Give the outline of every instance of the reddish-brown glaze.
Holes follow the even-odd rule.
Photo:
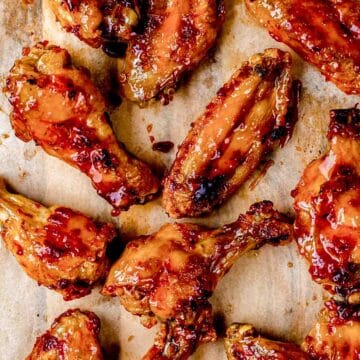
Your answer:
[[[259,335],[256,330],[252,325],[234,323],[227,329],[225,341],[225,347],[228,360],[310,360],[310,357],[300,349],[300,347],[292,343],[270,340]]]
[[[0,213],[1,235],[7,247],[13,254],[26,273],[37,282],[62,294],[65,300],[70,300],[84,296],[90,293],[94,284],[105,277],[109,267],[109,262],[106,255],[106,249],[108,244],[116,235],[113,224],[96,222],[78,212],[62,207],[55,207],[47,208],[20,195],[12,194],[6,191],[4,184],[1,181],[0,194]]]
[[[256,54],[247,61],[218,92],[201,117],[196,120],[179,150],[168,176],[164,179],[163,205],[168,214],[174,218],[199,216],[210,212],[229,198],[249,177],[255,170],[265,155],[275,147],[288,139],[296,120],[296,116],[288,116],[292,107],[292,81],[290,76],[291,58],[290,54],[277,49],[268,49],[262,54]]]
[[[116,43],[120,41],[129,40],[134,30],[138,23],[139,13],[139,8],[137,0],[49,0],[49,5],[56,18],[65,30],[74,34],[83,41],[95,48],[103,45],[105,52],[109,42]]]
[[[99,91],[92,82],[86,70],[75,68],[71,63],[70,55],[63,48],[40,43],[31,49],[26,50],[23,58],[17,61],[11,70],[5,90],[13,107],[11,122],[17,136],[24,141],[33,140],[48,153],[61,159],[85,173],[91,180],[99,195],[106,199],[114,208],[125,210],[134,203],[143,203],[152,198],[159,188],[158,180],[146,164],[128,154],[122,145],[118,143],[111,129],[105,110],[105,102]]]
[[[225,347],[227,354],[228,360],[328,360],[356,360],[360,359],[360,310],[359,306],[350,306],[330,301],[325,304],[325,308],[321,311],[318,317],[309,333],[306,337],[301,348],[292,343],[275,341],[266,338],[259,335],[253,326],[246,324],[233,324],[228,328],[225,340]]]
[[[132,314],[140,316],[144,326],[151,327],[159,320],[163,325],[153,347],[143,359],[167,359],[178,360],[187,359],[195,350],[198,344],[215,340],[216,334],[213,325],[211,306],[208,300],[220,279],[226,274],[238,257],[249,250],[258,248],[267,243],[277,244],[292,237],[292,227],[286,218],[273,209],[272,203],[264,201],[253,205],[245,215],[241,215],[237,221],[216,230],[210,230],[191,224],[165,224],[157,233],[147,236],[143,236],[130,242],[121,257],[113,266],[102,291],[103,295],[119,296],[122,305]]]
[[[360,109],[335,110],[331,111],[331,117],[328,135],[330,146],[328,153],[321,158],[312,162],[305,170],[300,182],[293,192],[295,200],[294,206],[297,216],[295,223],[295,232],[301,254],[310,262],[310,271],[315,281],[320,282],[327,290],[336,291],[347,297],[349,302],[360,302],[360,191]]]
[[[302,348],[310,355],[311,359],[318,360],[356,360],[360,359],[360,306],[349,306],[338,304],[333,301],[330,301],[325,304],[325,308],[321,311],[316,322],[302,344]]]
[[[340,89],[348,94],[360,94],[360,30],[359,26],[360,20],[360,8],[358,0],[246,0],[247,8],[267,29],[272,37],[276,40],[284,43],[291,47],[307,61],[316,66],[326,78],[334,83]]]
[[[100,320],[94,313],[86,311],[81,311],[77,309],[73,309],[67,311],[58,317],[52,324],[50,329],[37,339],[31,354],[26,357],[26,360],[103,360],[101,346],[98,339],[100,330]]]
[[[119,78],[122,94],[127,98],[133,101],[144,102],[160,94],[164,97],[171,97],[174,88],[184,74],[195,68],[205,57],[214,44],[224,18],[224,8],[221,0],[175,0],[171,1],[155,0],[148,0],[147,5],[147,18],[143,34],[138,35],[131,39],[126,54],[125,62],[119,62]]]

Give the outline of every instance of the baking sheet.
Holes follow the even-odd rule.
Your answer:
[[[196,70],[190,80],[176,92],[173,102],[166,106],[156,103],[142,109],[124,100],[119,108],[109,107],[110,116],[117,136],[131,152],[150,163],[168,169],[175,156],[176,149],[187,133],[191,123],[199,116],[218,89],[247,58],[254,53],[273,46],[288,50],[286,46],[277,43],[247,15],[242,0],[226,1],[227,17],[213,58],[206,61]],[[211,299],[216,314],[228,326],[232,321],[252,323],[260,330],[278,338],[300,342],[310,327],[317,312],[322,305],[324,295],[320,287],[311,281],[305,262],[299,257],[295,244],[282,247],[264,247],[241,258],[222,281]],[[1,243],[0,248],[0,261],[2,268],[0,275],[0,360],[22,360],[31,350],[36,337],[41,334],[62,311],[75,307],[96,312],[102,322],[101,339],[105,348],[110,349],[114,359],[139,360],[151,345],[157,328],[149,330],[142,327],[138,319],[120,307],[118,299],[102,297],[98,294],[99,288],[83,299],[65,303],[59,295],[41,287],[27,277]],[[160,198],[143,206],[135,206],[117,218],[111,218],[109,205],[96,194],[85,175],[43,152],[32,143],[25,144],[15,137],[7,119],[10,109],[5,96],[0,94],[0,173],[18,192],[49,205],[58,204],[72,207],[96,218],[113,221],[119,228],[124,239],[156,231],[164,222],[171,221],[162,209]],[[208,217],[191,221],[212,226],[219,226],[232,221],[252,203],[264,199],[272,200],[278,210],[292,213],[290,191],[295,186],[306,164],[323,153],[326,147],[326,133],[330,109],[351,106],[360,101],[360,97],[347,96],[325,81],[319,73],[294,55],[294,76],[303,82],[299,119],[293,137],[284,149],[277,149],[271,158],[276,162],[253,191],[249,189],[249,182],[223,206]],[[92,49],[70,34],[66,34],[55,21],[47,6],[47,0],[37,1],[32,6],[20,6],[19,2],[0,0],[1,53],[0,76],[3,81],[15,58],[20,56],[22,46],[29,45],[42,38],[67,48],[73,56],[74,63],[90,68],[94,80],[106,96],[111,92],[110,77],[116,66],[115,61],[107,57],[99,50]],[[201,346],[191,359],[221,360],[226,359],[221,338],[215,343]],[[149,135],[155,136],[156,141],[172,141],[176,146],[168,155],[152,151]],[[147,131],[147,125],[152,125],[151,135]]]

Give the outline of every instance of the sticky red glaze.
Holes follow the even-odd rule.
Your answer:
[[[337,292],[345,297],[354,295],[353,299],[357,299],[355,294],[360,292],[360,285],[358,273],[360,265],[359,243],[360,229],[359,217],[360,209],[360,170],[359,166],[360,146],[360,109],[353,109],[332,110],[328,134],[330,142],[330,148],[327,154],[308,165],[297,187],[291,194],[295,199],[294,205],[297,216],[295,223],[295,233],[301,253],[306,257],[310,264],[310,272],[314,280],[321,283],[330,292]]]
[[[347,0],[246,0],[247,7],[258,20],[266,27],[273,38],[286,44],[292,48],[306,60],[314,65],[325,75],[326,79],[332,81],[344,92],[350,94],[360,94],[360,41],[359,37],[360,31],[359,25],[360,7],[357,1]]]
[[[48,333],[44,334],[41,339],[42,345],[42,349],[44,352],[48,352],[54,349],[60,358],[60,359],[64,359],[64,350],[65,342],[63,341],[59,341],[56,337],[51,335]]]
[[[146,164],[128,154],[122,145],[118,143],[111,129],[109,120],[105,110],[105,101],[99,91],[91,81],[89,74],[85,69],[77,69],[71,65],[71,58],[67,51],[58,47],[40,43],[31,49],[27,57],[17,61],[11,71],[7,81],[6,91],[13,108],[11,120],[14,129],[17,136],[24,141],[33,140],[50,154],[63,160],[85,173],[91,180],[99,195],[106,199],[115,208],[125,210],[134,203],[142,203],[154,197],[159,187],[159,182]]]
[[[46,258],[46,261],[51,261],[59,258],[65,254],[69,254],[73,256],[84,256],[88,248],[81,237],[81,231],[79,228],[69,229],[69,220],[75,216],[79,216],[79,214],[68,208],[57,208],[53,214],[48,219],[48,223],[44,228],[46,232],[46,239],[44,243],[47,251],[41,254],[41,258]],[[89,231],[96,231],[91,221],[88,220]]]

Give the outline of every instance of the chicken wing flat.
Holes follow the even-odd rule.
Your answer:
[[[253,205],[245,215],[240,215],[237,221],[216,230],[209,230],[196,225],[175,223],[162,226],[158,232],[152,235],[141,237],[130,242],[119,260],[113,265],[102,291],[103,295],[119,296],[121,304],[130,312],[141,317],[142,324],[147,327],[152,327],[158,320],[162,325],[154,345],[143,359],[167,359],[178,360],[187,359],[195,350],[198,344],[215,340],[216,334],[213,325],[212,309],[208,300],[220,279],[225,275],[239,256],[252,249],[256,249],[266,243],[276,244],[291,237],[292,227],[286,218],[273,209],[271,202],[264,201]]]
[[[288,45],[307,61],[317,67],[326,78],[331,81],[340,89],[348,94],[360,94],[360,8],[358,0],[246,0],[247,8],[267,29],[273,38]]]
[[[152,198],[159,188],[159,182],[146,164],[130,156],[116,140],[108,121],[105,111],[105,101],[85,70],[76,68],[71,63],[70,56],[66,50],[56,46],[49,45],[45,42],[38,44],[31,49],[25,49],[23,58],[15,62],[8,78],[5,90],[13,107],[11,122],[17,136],[24,141],[34,140],[38,144],[50,155],[57,157],[83,172],[91,179],[92,183],[98,194],[104,198],[116,209],[125,210],[134,203],[142,203]]]
[[[310,360],[310,357],[302,351],[300,347],[292,343],[270,340],[259,335],[256,330],[252,325],[234,323],[227,329],[225,341],[225,348],[228,360],[256,360],[254,359],[263,360]]]
[[[332,110],[328,136],[330,143],[330,148],[327,154],[311,163],[306,169],[297,187],[293,192],[294,200],[294,206],[297,216],[295,223],[295,233],[300,251],[310,263],[310,272],[314,280],[324,285],[327,290],[340,293],[346,297],[350,303],[360,302],[360,109]]]
[[[116,234],[113,224],[96,222],[80,213],[67,208],[54,206],[49,208],[22,196],[9,193],[1,180],[0,193],[0,233],[5,244],[28,275],[42,285],[59,292],[65,300],[70,300],[84,296],[90,293],[94,284],[105,277],[109,269],[109,262],[106,255],[106,249],[109,242],[114,239]]]
[[[292,343],[286,342],[273,341],[259,335],[253,326],[246,324],[233,324],[228,328],[225,340],[225,347],[227,354],[228,360],[256,360],[254,359],[266,360],[356,360],[360,359],[360,309],[355,307],[344,307],[338,304],[333,301],[329,301],[319,315],[319,319],[315,323],[310,332],[304,341],[301,348]]]
[[[52,324],[50,329],[37,339],[31,354],[25,360],[103,360],[103,356],[98,337],[100,330],[100,320],[94,313],[77,309],[67,311],[58,317]]]
[[[308,335],[302,345],[303,350],[310,355],[311,359],[318,360],[356,360],[360,359],[360,310],[359,306],[349,307],[345,307],[332,301],[325,303],[325,308],[320,312],[319,317]]]
[[[280,141],[284,141],[288,138],[294,124],[294,117],[288,116],[292,94],[292,83],[290,75],[291,61],[290,54],[277,49],[268,49],[262,54],[256,54],[247,61],[218,92],[201,117],[197,119],[189,133],[179,149],[169,174],[164,181],[163,205],[168,214],[173,218],[188,217],[193,217],[208,213],[227,199],[249,178],[266,154],[276,146]]]
[[[125,62],[119,62],[121,93],[130,100],[140,102],[146,101],[161,93],[166,94],[167,90],[173,90],[177,83],[186,73],[195,68],[206,56],[209,50],[215,43],[220,28],[224,19],[224,8],[221,0],[175,0],[171,1],[155,0],[147,0],[147,18],[144,33],[131,39],[126,53]]]
[[[65,30],[74,34],[79,38],[91,46],[96,48],[102,45],[108,41],[120,41],[129,40],[134,28],[137,26],[139,17],[139,8],[136,0],[49,0],[49,5],[55,16]]]

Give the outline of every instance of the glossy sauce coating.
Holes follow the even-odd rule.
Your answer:
[[[107,41],[116,42],[129,40],[139,20],[139,8],[136,0],[49,0],[50,7],[58,21],[65,30],[74,34],[83,41],[91,46],[96,48],[102,45],[106,47]]]
[[[324,285],[326,289],[332,292],[336,291],[341,295],[345,296],[350,303],[360,302],[360,109],[355,109],[332,110],[328,136],[330,144],[327,154],[308,165],[297,187],[293,192],[294,200],[294,206],[297,216],[295,223],[295,233],[301,254],[310,262],[310,272],[314,280]]]
[[[98,194],[104,198],[116,209],[125,210],[133,204],[146,202],[151,199],[158,190],[159,184],[158,180],[146,164],[128,154],[122,145],[118,143],[109,124],[109,120],[105,111],[105,100],[92,82],[86,70],[75,68],[71,63],[70,55],[62,48],[44,43],[40,43],[31,49],[25,49],[24,57],[16,62],[10,72],[5,90],[13,109],[11,116],[11,122],[17,136],[24,141],[33,140],[49,154],[57,157],[80,170],[89,177]]]
[[[1,180],[0,195],[0,215],[1,235],[6,246],[11,252],[28,275],[42,285],[59,292],[65,300],[72,300],[89,294],[94,284],[106,276],[109,266],[109,262],[106,255],[106,249],[108,244],[116,235],[113,225],[108,223],[95,222],[80,213],[64,207],[53,207],[47,208],[38,203],[19,195],[12,194],[6,191],[4,184]]]
[[[211,306],[208,300],[220,279],[225,275],[239,256],[252,249],[256,249],[267,243],[277,244],[292,237],[292,227],[286,218],[273,209],[272,203],[264,201],[253,205],[245,215],[241,215],[237,221],[216,230],[210,230],[191,224],[181,224],[177,223],[163,225],[157,233],[130,241],[121,257],[112,267],[102,292],[104,295],[119,296],[122,305],[132,314],[140,316],[142,324],[147,327],[152,327],[158,320],[163,324],[153,347],[143,359],[187,359],[195,350],[198,344],[215,340],[216,334],[213,325]]]
[[[360,306],[350,307],[335,303],[334,301],[330,301],[325,304],[325,308],[320,313],[318,319],[302,344],[302,348],[310,355],[311,359],[318,360],[356,360],[360,359]]]
[[[274,341],[259,335],[253,326],[246,324],[232,324],[227,331],[225,341],[225,347],[228,360],[337,360],[358,360],[360,357],[360,310],[359,306],[349,306],[345,304],[340,304],[332,300],[325,303],[325,307],[321,311],[312,328],[302,344],[301,348],[295,344],[287,342]]]
[[[300,349],[300,347],[292,343],[270,340],[259,335],[253,325],[233,323],[227,330],[225,340],[225,348],[228,360],[310,360],[310,357]]]
[[[245,0],[249,11],[264,25],[275,40],[285,43],[293,49],[307,61],[317,67],[326,78],[334,83],[340,89],[348,94],[360,94],[360,8],[358,0]]]
[[[224,18],[224,11],[222,0],[174,0],[170,1],[156,0],[148,0],[146,8],[147,17],[144,27],[144,33],[132,38],[129,44],[124,62],[119,61],[119,77],[121,92],[127,99],[139,102],[146,101],[156,96],[161,92],[164,97],[169,90],[173,90],[179,80],[188,72],[198,66],[208,53],[209,49],[213,47]]]
[[[100,320],[94,313],[77,309],[67,311],[61,315],[54,321],[49,330],[39,337],[37,339],[31,354],[26,357],[26,360],[103,360],[101,346],[98,339],[100,328]]]
[[[287,142],[297,117],[289,116],[292,97],[292,81],[290,76],[291,58],[290,54],[277,49],[268,49],[262,54],[256,54],[247,61],[218,92],[201,117],[197,119],[178,151],[176,158],[168,175],[164,181],[163,205],[168,214],[175,218],[199,216],[210,212],[229,198],[249,177],[253,173],[267,153],[280,143]]]

